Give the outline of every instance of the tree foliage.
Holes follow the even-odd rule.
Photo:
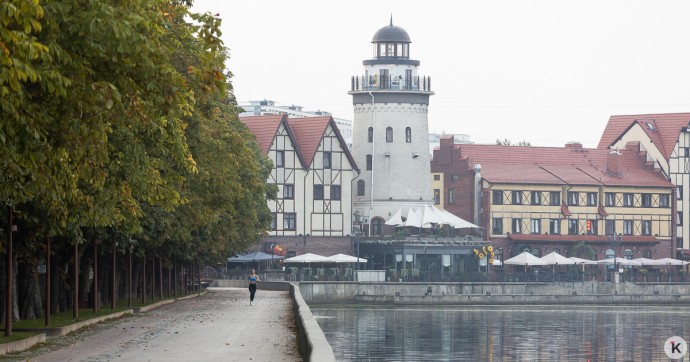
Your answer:
[[[506,138],[503,140],[497,139],[496,141],[496,145],[511,146],[530,147],[531,147],[531,142],[523,140],[513,144],[511,140],[510,140]]]
[[[34,263],[47,237],[69,243],[83,243],[95,238],[106,240],[116,231],[120,243],[132,244],[140,254],[151,250],[165,257],[204,263],[247,247],[261,237],[271,221],[265,198],[276,192],[265,183],[272,164],[260,151],[239,119],[225,62],[227,54],[219,35],[220,19],[209,14],[191,14],[189,1],[161,0],[11,0],[0,3],[0,121],[0,200],[13,211],[20,227],[24,261]],[[56,245],[56,253],[65,251]]]

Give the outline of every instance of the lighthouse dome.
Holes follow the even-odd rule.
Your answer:
[[[378,30],[373,36],[372,43],[379,43],[383,42],[390,43],[411,43],[410,37],[406,31],[401,27],[393,25],[391,20],[390,25],[384,27]]]

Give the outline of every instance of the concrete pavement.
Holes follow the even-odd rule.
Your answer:
[[[8,357],[18,360],[45,361],[265,361],[300,361],[297,338],[291,300],[287,292],[261,290],[260,285],[253,305],[249,306],[249,294],[246,288],[209,288],[209,292],[201,297],[178,301],[154,310],[100,325],[86,331],[63,337],[71,341],[62,345],[49,343],[37,349]]]

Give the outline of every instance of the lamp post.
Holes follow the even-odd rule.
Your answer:
[[[273,268],[273,264],[274,252],[275,245],[273,242],[271,245],[271,257],[272,255],[271,264],[271,268]]]
[[[622,234],[609,234],[608,237],[610,246],[613,251],[614,262],[613,265],[613,273],[614,279],[617,274],[617,267],[616,256],[615,247],[620,246],[622,242]],[[613,280],[615,281],[613,282],[617,282],[617,280]]]

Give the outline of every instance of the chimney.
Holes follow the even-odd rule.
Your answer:
[[[583,148],[581,143],[579,142],[569,142],[565,144],[565,148],[575,150],[580,150]]]
[[[622,176],[621,161],[621,153],[616,149],[611,149],[611,151],[607,157],[607,171],[617,176]]]

